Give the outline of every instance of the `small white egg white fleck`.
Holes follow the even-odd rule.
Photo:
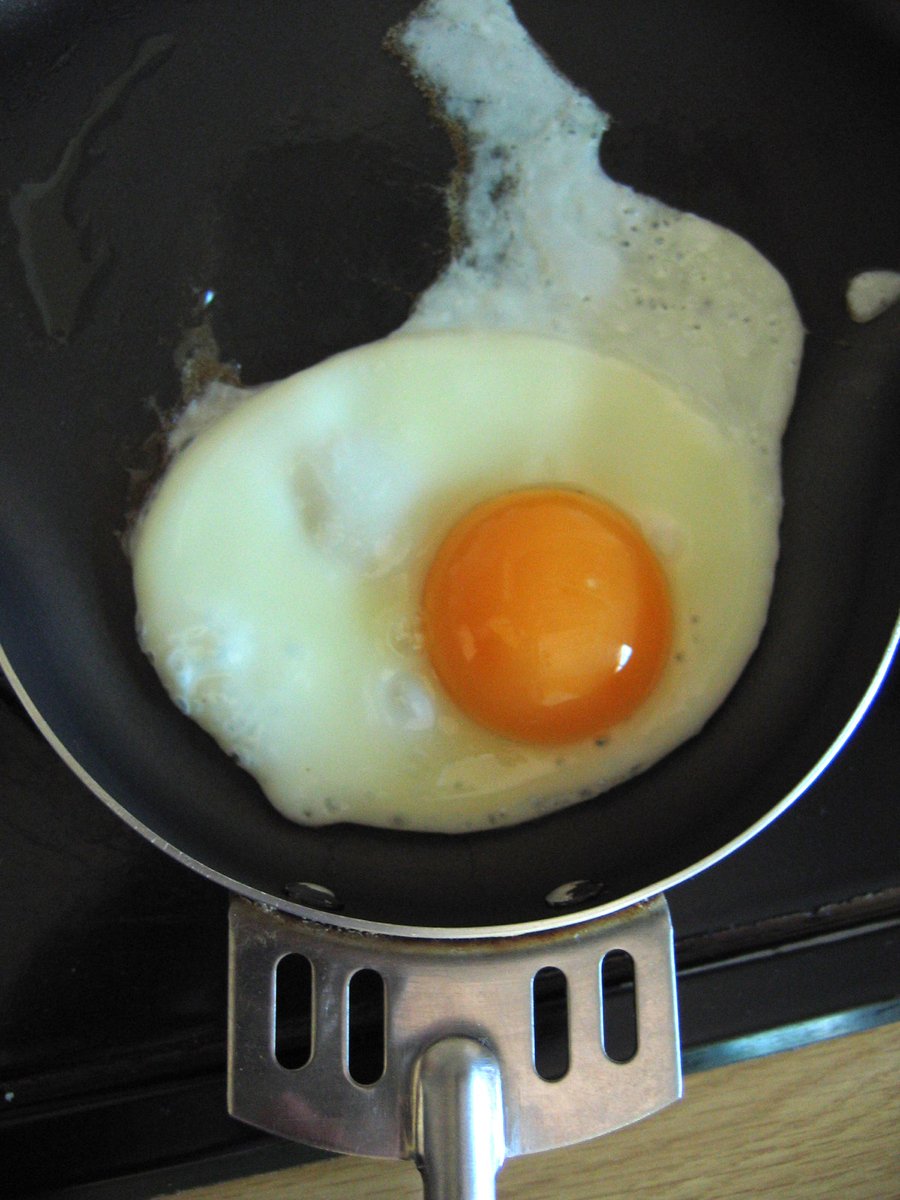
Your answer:
[[[878,317],[900,299],[900,272],[889,270],[872,270],[862,272],[853,277],[848,284],[846,295],[846,301],[849,313],[853,320],[859,323],[865,323]]]

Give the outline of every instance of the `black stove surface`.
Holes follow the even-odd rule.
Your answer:
[[[11,696],[4,692],[0,706],[0,913],[4,950],[0,964],[0,1140],[6,1196],[140,1197],[310,1158],[319,1152],[278,1142],[230,1119],[225,1112],[226,964],[227,892],[171,860],[133,832],[84,789],[52,751]],[[688,1070],[900,1017],[897,929],[900,919],[900,864],[897,857],[898,689],[895,674],[837,760],[779,820],[730,858],[669,893],[676,935],[685,1066]]]

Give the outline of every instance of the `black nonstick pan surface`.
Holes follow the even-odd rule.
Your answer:
[[[799,392],[784,448],[785,514],[775,596],[762,643],[731,697],[700,735],[645,774],[605,796],[516,829],[459,837],[389,833],[348,826],[306,830],[278,816],[252,781],[170,703],[135,643],[129,565],[118,541],[163,413],[179,401],[177,347],[206,316],[225,359],[238,363],[246,384],[276,378],[394,329],[442,264],[447,232],[441,192],[455,156],[400,65],[380,48],[385,31],[413,7],[409,0],[136,0],[126,3],[40,1],[0,5],[0,405],[0,644],[22,694],[95,789],[174,853],[238,888],[301,912],[306,881],[332,889],[345,923],[465,929],[528,924],[609,909],[686,875],[742,838],[798,793],[853,721],[884,660],[896,618],[898,590],[896,447],[900,406],[900,321],[895,310],[861,326],[845,314],[846,282],[860,270],[900,267],[900,19],[893,4],[694,0],[521,0],[516,9],[540,46],[614,118],[602,155],[615,178],[736,230],[755,244],[788,278],[809,333]],[[548,908],[547,893],[570,880],[587,880],[579,907]]]

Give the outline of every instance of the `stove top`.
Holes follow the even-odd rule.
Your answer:
[[[226,969],[227,892],[169,859],[117,819],[77,781],[44,741],[8,691],[0,698],[0,914],[4,951],[0,964],[0,1136],[7,1196],[141,1197],[315,1157],[318,1152],[276,1141],[227,1117],[225,1106]],[[900,1017],[897,932],[900,921],[900,863],[896,855],[900,692],[894,672],[852,740],[827,771],[780,819],[732,857],[669,893],[676,937],[685,1068],[691,1070]]]

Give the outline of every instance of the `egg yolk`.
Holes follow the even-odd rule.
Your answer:
[[[424,643],[437,676],[456,705],[477,723],[511,738],[540,744],[567,743],[598,736],[633,713],[655,688],[670,652],[672,619],[667,581],[653,552],[635,525],[610,504],[574,490],[545,488],[511,492],[479,504],[452,528],[428,569],[421,601]]]

